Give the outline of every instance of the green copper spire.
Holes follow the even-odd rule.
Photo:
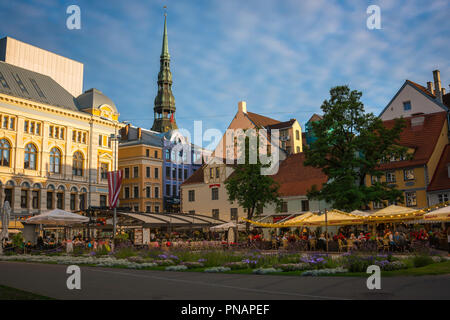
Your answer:
[[[172,92],[172,74],[170,70],[170,58],[168,46],[167,25],[167,16],[165,13],[163,39],[161,56],[160,57],[160,70],[158,74],[158,92],[154,102],[154,122],[152,128],[152,130],[160,132],[165,132],[176,129],[178,128],[175,119],[175,99]]]
[[[165,12],[164,17],[165,15],[164,24],[163,42],[162,47],[161,58],[162,58],[170,59],[170,56],[168,46],[167,26],[167,15]]]

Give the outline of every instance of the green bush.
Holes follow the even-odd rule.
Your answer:
[[[418,255],[414,257],[413,260],[414,267],[418,268],[419,267],[423,267],[428,265],[434,263],[434,262],[431,256],[427,255]]]

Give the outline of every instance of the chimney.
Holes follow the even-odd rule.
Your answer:
[[[142,129],[140,128],[138,128],[137,132],[138,138],[137,136],[138,140],[141,140],[142,136]]]
[[[427,81],[427,87],[428,91],[432,94],[434,94],[433,88],[433,84],[430,80],[428,83]]]
[[[442,103],[443,102],[442,97],[442,90],[440,76],[440,71],[438,70],[434,70],[433,72],[434,82],[434,86],[436,98],[438,101]]]
[[[247,113],[246,104],[246,102],[244,101],[239,101],[238,104],[238,112],[240,112]]]
[[[442,91],[442,98],[446,93],[446,89],[444,88],[443,87],[441,93]]]

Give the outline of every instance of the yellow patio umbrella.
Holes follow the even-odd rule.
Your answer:
[[[431,221],[450,221],[450,206],[446,206],[437,210],[427,213],[422,217],[424,220]]]
[[[22,229],[24,228],[23,224],[19,221],[9,221],[8,228],[9,229]],[[0,220],[0,230],[2,227],[2,223]]]
[[[389,206],[379,210],[371,214],[367,218],[367,222],[392,222],[406,220],[416,219],[421,217],[425,212],[424,210],[420,210],[394,205]]]
[[[313,215],[315,215],[311,212],[307,212],[303,214],[292,219],[288,220],[284,222],[274,223],[265,223],[247,219],[245,218],[240,218],[243,220],[257,226],[268,228],[277,228],[294,227],[298,226],[303,225],[302,221],[308,218]]]
[[[347,225],[364,224],[366,220],[362,217],[357,215],[350,214],[336,209],[334,209],[327,212],[327,222],[325,222],[326,214],[318,215],[313,215],[302,222],[306,225],[314,225],[312,226],[321,225],[325,225],[326,223],[330,226],[335,225]]]

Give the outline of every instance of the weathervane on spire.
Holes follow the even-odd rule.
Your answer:
[[[164,16],[167,16],[167,6],[165,5],[163,6],[164,10]]]

